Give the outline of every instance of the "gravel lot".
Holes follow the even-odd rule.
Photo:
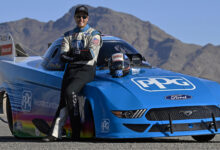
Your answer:
[[[76,149],[82,149],[82,150],[86,149],[90,150],[91,149],[133,149],[146,149],[151,150],[160,149],[164,150],[177,149],[182,149],[186,150],[187,149],[191,150],[204,149],[208,149],[215,150],[220,149],[220,135],[216,136],[211,142],[207,143],[199,143],[195,141],[190,137],[176,137],[166,138],[146,139],[124,140],[89,140],[71,141],[67,139],[63,139],[62,141],[57,142],[45,143],[43,142],[39,139],[17,139],[12,136],[8,128],[7,124],[2,121],[5,120],[4,115],[0,115],[0,149],[3,150],[29,150],[29,149],[33,150],[37,149],[45,150]]]

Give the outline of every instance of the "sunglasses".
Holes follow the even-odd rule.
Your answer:
[[[77,15],[76,18],[79,19],[82,17],[84,19],[88,18],[87,17],[86,15],[80,16],[82,15]]]

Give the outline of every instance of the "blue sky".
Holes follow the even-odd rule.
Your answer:
[[[40,21],[45,22],[52,20],[54,21],[61,17],[68,12],[70,8],[76,5],[81,4],[86,4],[91,6],[96,7],[100,6],[109,8],[115,11],[131,14],[145,21],[149,21],[157,26],[169,34],[184,42],[188,43],[192,43],[202,45],[209,43],[216,45],[220,45],[220,0],[1,0],[0,9],[0,23],[17,20],[21,19],[26,17],[36,19]]]

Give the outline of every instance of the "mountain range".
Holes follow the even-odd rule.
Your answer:
[[[179,40],[148,21],[143,21],[136,17],[129,14],[114,11],[110,9],[101,7],[94,8],[88,5],[90,17],[89,22],[91,26],[105,34],[113,35],[122,38],[131,44],[154,66],[191,75],[209,79],[220,82],[220,46],[215,46],[211,44],[208,44],[204,46],[184,43]],[[65,32],[74,28],[75,24],[74,17],[75,5],[62,17],[55,21],[43,22],[28,18],[10,22],[0,23],[0,33],[5,33],[10,32],[13,36],[16,42],[21,44],[23,48],[31,54],[43,55],[46,50],[47,50],[48,44],[52,42],[59,37]],[[30,48],[33,51],[29,51]]]

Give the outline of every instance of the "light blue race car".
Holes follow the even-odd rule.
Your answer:
[[[184,136],[191,136],[198,141],[210,141],[216,134],[220,133],[220,85],[215,82],[203,79],[152,67],[145,60],[138,51],[126,42],[116,37],[103,35],[103,46],[101,47],[98,59],[95,80],[87,84],[82,91],[80,98],[81,134],[81,138],[111,138],[115,139],[122,138],[146,138],[161,137]],[[49,132],[51,124],[59,103],[62,78],[63,77],[65,65],[60,62],[60,48],[63,36],[56,40],[49,48],[43,57],[36,56],[28,57],[16,57],[16,52],[14,42],[10,35],[5,37],[1,36],[0,49],[0,90],[2,99],[6,105],[7,115],[9,127],[12,133],[16,137],[45,137]],[[109,69],[109,58],[116,53],[124,53],[129,59],[130,69],[128,74],[120,78],[116,78],[111,75]],[[68,119],[64,128],[63,135],[70,138],[72,133]]]

